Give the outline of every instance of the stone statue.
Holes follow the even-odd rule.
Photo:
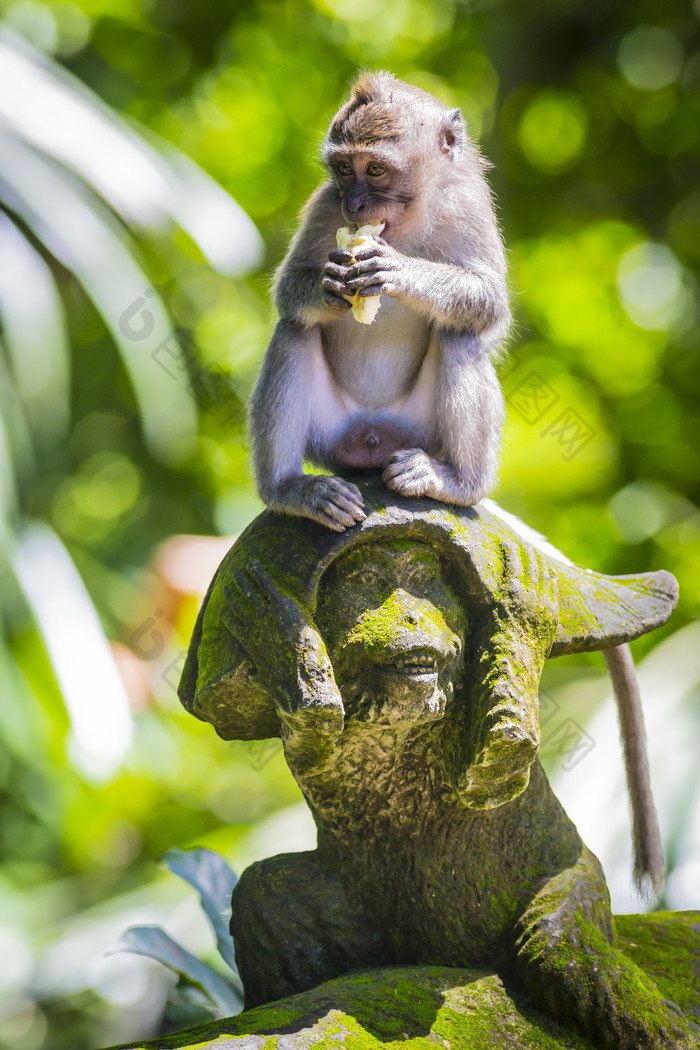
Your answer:
[[[429,500],[405,500],[370,482],[361,486],[369,515],[362,525],[339,535],[306,520],[263,513],[232,547],[213,580],[197,623],[181,685],[181,699],[194,715],[210,722],[224,739],[282,738],[287,761],[311,809],[319,832],[317,850],[269,858],[246,869],[234,893],[231,927],[248,1008],[301,991],[355,969],[399,964],[490,965],[548,1015],[577,1027],[599,1046],[626,1049],[686,1045],[687,1022],[642,970],[617,949],[608,892],[601,868],[552,793],[539,762],[538,685],[546,658],[612,647],[665,623],[676,602],[675,580],[666,572],[611,578],[560,563],[522,540],[506,523],[479,506],[457,510]]]

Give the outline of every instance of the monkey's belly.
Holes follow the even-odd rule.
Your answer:
[[[340,466],[355,469],[380,469],[391,454],[400,449],[423,447],[423,436],[416,427],[398,420],[375,419],[365,420],[359,421],[350,421],[349,425],[332,443],[329,451],[331,460]]]

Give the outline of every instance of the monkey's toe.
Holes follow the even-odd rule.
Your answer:
[[[306,498],[307,512],[310,517],[334,531],[341,532],[366,518],[362,496],[358,488],[353,484],[336,476],[311,476]]]
[[[431,457],[421,449],[399,450],[391,455],[385,465],[382,476],[384,481],[389,489],[407,497],[414,497],[432,494],[436,479]]]

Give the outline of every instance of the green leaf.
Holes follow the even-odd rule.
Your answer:
[[[241,1011],[243,1001],[234,989],[223,977],[176,942],[159,926],[139,926],[127,929],[113,948],[109,949],[108,955],[121,951],[128,951],[155,959],[204,992],[215,1008],[218,1016],[226,1016]]]
[[[170,871],[187,881],[199,894],[202,906],[214,929],[219,953],[233,971],[237,974],[237,969],[229,926],[231,911],[231,895],[238,878],[221,855],[205,848],[197,848],[189,850],[171,849],[162,858]]]
[[[44,447],[52,447],[66,436],[69,419],[70,385],[70,354],[64,309],[51,271],[38,252],[8,217],[0,212],[0,313],[2,317],[3,339],[7,347],[15,385],[24,405],[33,436],[40,435]]]
[[[129,226],[155,231],[176,223],[190,235],[212,266],[231,277],[258,267],[263,259],[263,242],[253,222],[227,192],[190,159],[138,123],[120,116],[75,76],[8,30],[0,27],[0,118],[14,133],[65,168],[77,174],[119,214]]]
[[[120,353],[134,390],[145,437],[154,455],[165,462],[179,462],[191,452],[195,442],[197,411],[187,384],[185,360],[164,305],[135,258],[117,222],[104,204],[72,175],[0,128],[1,181],[5,184],[3,196],[45,246],[65,266],[75,274],[102,317]]]

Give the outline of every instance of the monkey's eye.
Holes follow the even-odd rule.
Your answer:
[[[366,170],[367,174],[371,176],[376,177],[383,175],[386,171],[386,167],[374,162],[370,162],[367,166]]]
[[[352,166],[346,162],[342,162],[338,164],[337,169],[339,175],[344,176],[348,176],[352,174],[353,170]]]

